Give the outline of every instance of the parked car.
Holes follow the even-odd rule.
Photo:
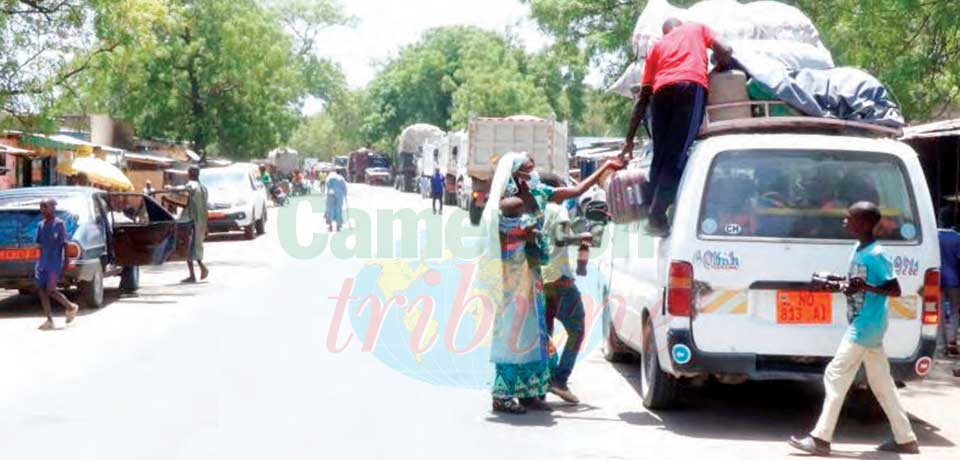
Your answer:
[[[264,185],[258,178],[258,166],[251,164],[240,163],[225,167],[201,169],[200,180],[208,189],[208,232],[212,233],[242,230],[248,240],[265,233],[267,217],[267,192]]]
[[[600,265],[609,280],[610,303],[603,311],[604,356],[613,362],[632,354],[641,356],[643,405],[652,409],[670,408],[687,381],[711,378],[727,383],[766,379],[819,380],[848,328],[848,307],[845,295],[817,290],[811,276],[817,271],[848,275],[850,258],[857,243],[842,227],[845,209],[856,201],[874,201],[883,211],[877,234],[892,261],[904,295],[889,300],[889,327],[883,344],[896,382],[922,379],[932,367],[939,298],[939,255],[936,220],[926,180],[916,153],[903,142],[857,135],[826,135],[807,133],[744,133],[708,137],[694,144],[682,179],[669,237],[648,239],[638,223],[626,224],[634,249],[647,242],[649,248],[611,256]]]
[[[0,288],[17,290],[24,294],[34,292],[34,266],[39,256],[39,249],[35,242],[37,228],[42,219],[39,208],[41,200],[52,197],[58,202],[56,215],[64,221],[70,240],[66,250],[69,264],[60,282],[61,288],[78,287],[79,301],[86,308],[99,308],[104,304],[103,277],[121,276],[120,289],[135,292],[139,287],[140,266],[161,264],[165,262],[186,260],[193,235],[192,222],[178,220],[151,197],[136,193],[108,193],[94,188],[80,187],[36,187],[0,191]]]
[[[393,183],[391,171],[389,168],[381,167],[372,167],[365,170],[365,183],[369,185],[377,185],[388,186]]]

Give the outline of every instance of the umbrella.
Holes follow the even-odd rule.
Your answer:
[[[134,187],[132,183],[121,170],[101,159],[89,156],[80,156],[75,158],[70,162],[58,164],[57,172],[70,176],[80,174],[85,174],[91,183],[122,191],[133,191]]]

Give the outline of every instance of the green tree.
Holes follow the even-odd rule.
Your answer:
[[[872,73],[891,90],[902,107],[905,115],[910,121],[921,121],[942,116],[946,110],[956,109],[960,99],[960,19],[957,2],[950,0],[796,0],[790,2],[809,15],[817,26],[827,47],[832,51],[837,64],[860,67]]]
[[[385,63],[377,76],[369,85],[371,112],[364,125],[365,139],[382,147],[392,145],[403,128],[413,123],[429,123],[447,130],[462,128],[471,114],[486,116],[498,116],[522,113],[545,116],[555,113],[543,88],[537,85],[538,80],[530,72],[530,61],[513,37],[473,27],[445,27],[426,32],[421,40],[400,50],[397,56]]]
[[[319,113],[304,119],[293,135],[290,142],[290,146],[307,156],[329,160],[334,156],[344,154],[364,145],[366,141],[363,136],[363,123],[368,107],[365,91],[353,91],[341,94],[335,98]]]
[[[52,129],[50,112],[61,97],[74,91],[84,73],[96,66],[99,57],[133,41],[135,37],[134,31],[152,21],[163,13],[158,0],[0,0],[0,110],[17,122],[21,128]]]
[[[300,120],[299,109],[306,95],[322,96],[340,91],[344,80],[337,67],[314,57],[311,35],[297,36],[281,3],[273,2],[265,6],[254,0],[173,0],[167,4],[165,15],[153,23],[136,44],[118,49],[103,58],[101,71],[88,80],[87,109],[102,110],[133,121],[139,134],[148,137],[188,140],[201,152],[243,158],[258,156],[289,139]],[[314,20],[307,14],[300,21]],[[339,15],[331,23],[342,22]]]

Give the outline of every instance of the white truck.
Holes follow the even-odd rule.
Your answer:
[[[548,119],[522,115],[503,118],[470,118],[466,134],[466,157],[457,161],[462,162],[466,175],[459,178],[456,185],[459,203],[469,211],[471,223],[478,226],[489,193],[490,183],[496,167],[496,162],[502,155],[512,152],[527,152],[534,161],[539,172],[543,173],[550,172],[564,177],[568,174],[567,129],[566,123]]]
[[[604,356],[613,362],[632,354],[641,357],[641,392],[644,406],[651,409],[669,409],[688,383],[712,378],[727,384],[766,379],[819,380],[848,328],[848,300],[843,294],[819,290],[811,275],[823,271],[841,275],[857,273],[849,264],[857,241],[843,228],[846,206],[859,201],[872,201],[881,208],[882,219],[876,231],[902,287],[903,297],[889,299],[889,326],[883,342],[896,382],[920,380],[932,369],[939,304],[939,251],[935,213],[927,183],[916,152],[881,129],[838,120],[785,117],[726,122],[731,129],[706,135],[692,146],[682,180],[669,236],[663,238],[646,236],[637,222],[611,233],[629,234],[628,252],[610,251],[600,265],[609,292],[603,313]]]

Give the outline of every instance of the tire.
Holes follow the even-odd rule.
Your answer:
[[[257,235],[264,235],[265,233],[266,224],[267,216],[267,210],[263,208],[261,218],[256,221],[255,226],[255,230]]]
[[[131,266],[127,267],[123,267],[121,275],[120,286],[120,290],[127,292],[136,292],[139,288],[140,267],[136,266]]]
[[[678,389],[678,383],[676,379],[662,370],[659,361],[652,323],[648,318],[643,324],[643,349],[641,357],[641,384],[642,400],[644,407],[650,410],[669,410],[675,406]]]
[[[608,362],[615,363],[624,363],[632,361],[635,357],[616,335],[615,327],[610,316],[609,310],[605,309],[603,313],[603,343],[602,348],[603,356]]]
[[[103,272],[101,264],[96,264],[93,279],[79,283],[79,302],[84,309],[98,309],[102,307],[104,303]]]
[[[469,215],[470,221],[472,225],[476,226],[480,225],[480,223],[482,216],[483,209],[476,206],[474,202],[471,200],[469,208]]]

